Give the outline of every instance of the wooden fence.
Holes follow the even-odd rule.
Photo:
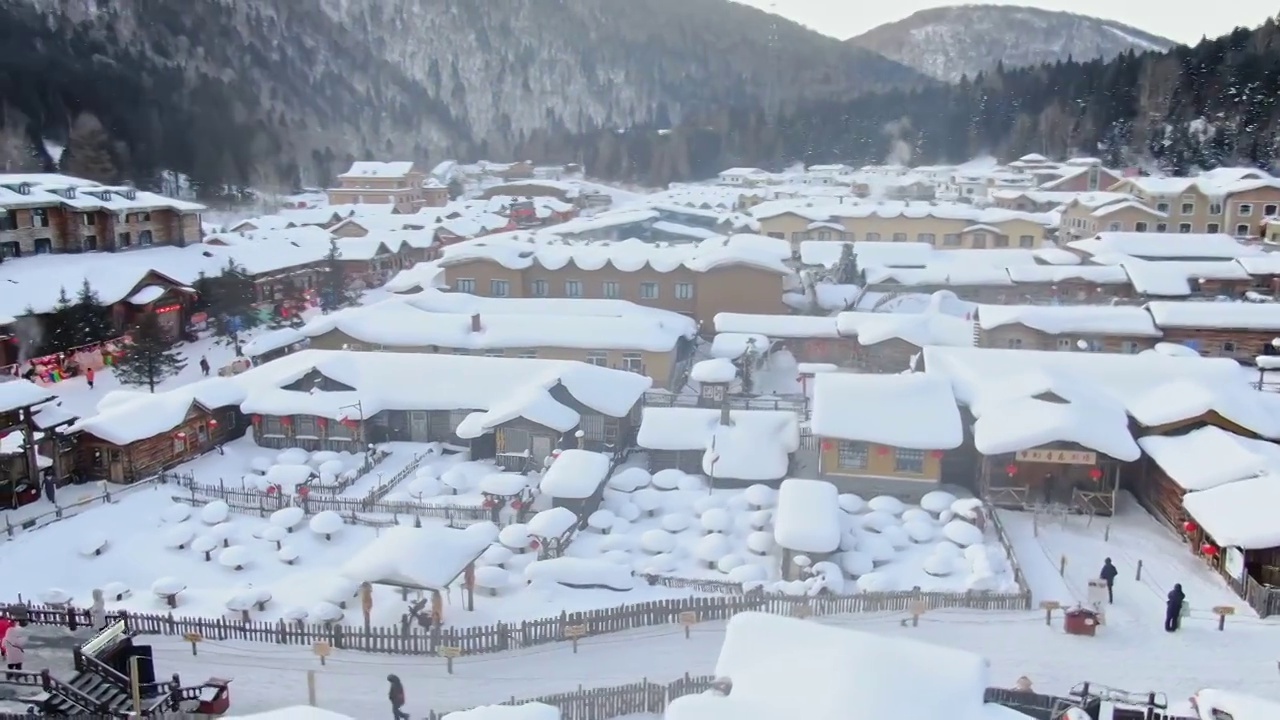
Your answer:
[[[564,641],[581,632],[586,637],[679,623],[692,617],[696,622],[724,621],[739,613],[749,611],[801,617],[857,613],[909,613],[913,608],[1018,611],[1028,609],[1027,599],[1023,595],[973,592],[955,593],[896,592],[798,597],[761,593],[666,599],[510,623],[468,627],[421,627],[406,614],[397,625],[365,627],[334,624],[311,624],[282,621],[243,621],[239,615],[211,618],[170,614],[121,613],[132,633],[173,636],[196,633],[209,640],[238,640],[276,644],[310,646],[321,639],[340,649],[403,655],[438,655],[441,648],[455,648],[461,656],[492,653]],[[27,605],[27,613],[33,623],[53,625],[87,625],[91,620],[87,610]],[[354,597],[346,606],[350,617],[359,618]]]
[[[523,699],[517,699],[513,697],[500,705],[512,706],[534,703],[541,703],[559,708],[561,720],[604,720],[636,714],[662,715],[671,701],[684,696],[704,692],[712,686],[714,676],[690,676],[687,672],[683,677],[669,683],[653,683],[646,679],[639,682],[616,686],[585,689],[579,686],[579,690]],[[426,715],[427,720],[442,720],[450,711],[433,711]]]
[[[5,513],[3,531],[6,537],[11,539],[22,533],[43,527],[47,525],[76,515],[96,505],[114,502],[115,499],[143,488],[154,487],[154,478],[114,489],[107,485],[102,492],[67,504],[55,504],[55,509],[36,515],[30,516],[16,522],[10,520],[9,515]]]
[[[981,511],[985,517],[985,523],[993,528],[1000,545],[1003,549],[1012,569],[1015,581],[1021,594],[1025,596],[1026,609],[1030,609],[1033,601],[1030,587],[1021,568],[1017,555],[1009,538],[999,518],[996,509],[985,505]]]

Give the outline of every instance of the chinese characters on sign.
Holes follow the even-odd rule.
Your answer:
[[[1096,465],[1096,452],[1086,451],[1043,449],[1030,449],[1017,452],[1016,459],[1020,462],[1028,462],[1073,465]]]

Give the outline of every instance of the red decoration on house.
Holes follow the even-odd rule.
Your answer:
[[[218,419],[212,418],[208,422],[208,426],[211,428],[217,428],[219,425]]]
[[[1198,530],[1198,526],[1195,522],[1191,521],[1185,521],[1182,526],[1185,533],[1189,534],[1193,534]]]
[[[251,420],[252,424],[256,426],[260,424],[262,419],[261,415],[255,414],[251,416]]]
[[[830,441],[825,440],[821,442],[821,449],[824,451],[829,451],[834,449],[834,443]]]
[[[183,431],[177,431],[174,436],[178,439],[183,439],[186,437],[186,433]]]
[[[485,509],[492,509],[495,505],[495,499],[488,497],[483,498],[482,507]]]
[[[930,455],[935,459],[940,459],[944,458],[945,452],[941,450],[933,450]]]
[[[876,454],[881,456],[885,456],[890,454],[890,448],[886,446],[876,446]]]
[[[1094,481],[1099,481],[1102,477],[1103,473],[1101,469],[1096,467],[1092,467],[1088,472],[1090,479]]]
[[[278,491],[278,486],[274,484],[267,486],[266,493],[269,496],[275,496]]]
[[[304,485],[297,488],[297,493],[300,497],[305,498],[309,495],[309,487]]]
[[[1009,463],[1005,468],[1006,473],[1010,478],[1016,475],[1018,471],[1018,466],[1014,463]]]
[[[292,427],[293,423],[293,419],[292,416],[282,416],[281,419],[281,423],[283,427]]]
[[[5,432],[0,432],[0,440],[1,440],[8,437],[11,433],[11,431],[3,431]]]
[[[540,547],[540,543],[538,539],[535,538],[530,541],[529,545],[530,549],[536,550]]]
[[[343,426],[353,430],[357,427],[358,423],[354,420],[347,417],[340,418],[340,422]]]
[[[1207,556],[1213,557],[1217,555],[1219,551],[1219,548],[1209,543],[1206,543],[1201,546],[1201,553]]]
[[[518,499],[511,502],[511,507],[515,510],[520,511],[524,506],[524,502]]]
[[[328,419],[323,417],[317,417],[317,425],[319,429],[323,430],[327,429],[328,425]]]

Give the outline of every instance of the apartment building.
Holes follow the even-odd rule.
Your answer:
[[[1241,238],[1263,237],[1267,218],[1280,213],[1280,180],[1260,171],[1243,168],[1221,168],[1193,178],[1128,178],[1114,185],[1109,190],[1131,194],[1142,204],[1168,217],[1165,231],[1183,233],[1228,234]]]
[[[618,299],[688,315],[709,328],[716,313],[729,312],[773,314],[786,312],[782,299],[785,281],[793,274],[780,259],[762,253],[748,243],[723,242],[713,246],[691,245],[655,246],[634,239],[618,243],[593,243],[589,245],[535,245],[527,243],[474,241],[445,248],[440,263],[447,285],[455,291],[489,297]]]
[[[428,202],[429,191],[424,186],[425,174],[416,168],[414,162],[400,161],[395,162],[355,161],[349,170],[337,177],[338,185],[326,191],[331,205],[370,204],[389,204],[394,206],[394,211],[400,213],[413,213],[432,204],[442,205],[447,203],[447,189],[443,193],[443,202],[440,187],[430,188],[431,202]]]
[[[202,205],[170,198],[129,187],[107,186],[78,178],[54,174],[0,174],[0,259],[44,254],[126,250],[154,246],[184,246],[202,241],[200,213],[205,209]]]
[[[1092,237],[1101,232],[1152,232],[1165,233],[1170,232],[1170,215],[1166,212],[1144,204],[1132,196],[1119,193],[1091,193],[1076,198],[1064,205],[1061,214],[1059,236],[1066,240]]]

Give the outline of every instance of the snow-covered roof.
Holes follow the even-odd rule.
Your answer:
[[[1237,546],[1247,550],[1280,547],[1280,525],[1274,520],[1280,511],[1280,475],[1267,474],[1261,476],[1224,484],[1204,490],[1186,493],[1182,499],[1182,505],[1187,512],[1216,543],[1222,546]]]
[[[390,179],[403,178],[414,170],[414,163],[410,161],[381,162],[377,161],[354,161],[348,171],[338,175],[338,179],[348,179],[371,178]]]
[[[948,263],[932,265],[924,268],[889,268],[873,267],[865,270],[868,285],[885,284],[895,284],[905,286],[1012,286],[1013,282],[1006,267],[997,267],[976,263]]]
[[[205,206],[195,203],[166,197],[158,194],[129,187],[103,185],[96,182],[64,175],[40,173],[22,174],[0,174],[0,212],[6,208],[61,206],[78,212],[105,211],[120,213],[165,209],[180,213],[196,213],[206,210]],[[20,192],[25,187],[27,193]]]
[[[802,553],[814,553],[825,554],[835,552],[839,547],[842,532],[841,513],[838,503],[839,492],[834,485],[828,482],[816,480],[790,478],[781,482],[774,517],[774,537],[779,546]]]
[[[1226,713],[1233,720],[1271,720],[1280,717],[1280,702],[1231,691],[1212,689],[1202,689],[1195,694],[1194,698],[1198,707],[1199,720],[1224,720],[1222,713]]]
[[[242,346],[242,351],[246,357],[252,358],[308,340],[308,337],[297,329],[287,327],[274,330],[269,330],[258,335]]]
[[[1097,306],[991,305],[983,304],[976,309],[977,322],[983,330],[990,330],[1009,325],[1021,325],[1051,335],[1072,334],[1158,337],[1162,335],[1149,314],[1143,308],[1132,306]]]
[[[839,334],[835,316],[774,315],[732,313],[717,313],[714,318],[715,329],[717,333],[732,333],[765,336],[771,338],[837,338]]]
[[[1192,302],[1152,301],[1145,306],[1157,326],[1164,329],[1179,328],[1236,330],[1263,332],[1280,332],[1280,305],[1271,303],[1219,302]]]
[[[1280,446],[1270,442],[1241,437],[1216,426],[1204,426],[1182,435],[1151,435],[1138,439],[1139,445],[1170,479],[1184,489],[1190,491],[1204,490],[1224,484],[1262,475],[1274,469],[1280,471]]]
[[[1010,221],[1021,220],[1049,227],[1056,226],[1056,220],[1047,213],[1032,213],[994,208],[979,208],[968,204],[925,201],[883,201],[871,203],[848,203],[835,200],[819,200],[805,198],[794,200],[776,200],[760,203],[748,212],[755,218],[761,220],[791,214],[816,222],[832,220],[877,218],[882,219],[909,218],[913,219],[932,218],[963,221],[973,224],[998,225]]]
[[[182,423],[196,402],[210,410],[241,404],[247,395],[246,385],[239,381],[242,376],[234,377],[213,377],[154,394],[138,392],[115,392],[104,396],[97,406],[97,413],[70,426],[67,433],[82,431],[110,443],[121,446],[169,432]]]
[[[1092,238],[1077,240],[1067,243],[1067,247],[1091,256],[1111,254],[1123,255],[1144,259],[1212,259],[1227,260],[1262,254],[1264,250],[1244,244],[1227,234],[1158,233],[1146,232],[1103,232]]]
[[[1119,265],[1125,270],[1135,291],[1149,296],[1170,297],[1185,297],[1200,290],[1199,280],[1215,280],[1246,281],[1251,277],[1238,262],[1213,261],[1149,261],[1124,256],[1108,255],[1093,257],[1094,262]]]
[[[1025,283],[1054,284],[1076,281],[1100,285],[1127,285],[1131,281],[1123,266],[1115,266],[1082,265],[1017,265],[1006,268],[1014,284]]]
[[[579,500],[591,498],[607,477],[613,464],[609,456],[603,453],[573,448],[563,450],[543,475],[539,487],[542,493],[555,498]]]
[[[747,481],[778,480],[787,474],[791,454],[799,450],[800,434],[797,414],[789,411],[730,410],[730,426],[720,425],[721,410],[709,408],[645,407],[636,441],[639,447],[650,450],[683,451],[703,451],[703,471],[716,477]]]
[[[595,242],[583,244],[540,244],[512,242],[506,239],[498,241],[492,236],[474,241],[444,247],[441,263],[443,267],[474,261],[494,262],[508,269],[526,269],[534,265],[555,271],[570,264],[585,271],[599,270],[607,265],[620,272],[632,272],[647,268],[665,274],[681,267],[696,272],[706,272],[725,266],[742,265],[784,274],[791,274],[791,270],[777,258],[747,245],[709,241],[671,245],[659,245],[632,239],[615,242]]]
[[[810,427],[815,436],[921,450],[949,450],[960,446],[964,438],[963,424],[951,386],[945,378],[921,373],[889,375],[842,373],[819,373],[813,379],[813,408]]]
[[[56,398],[57,394],[46,388],[24,379],[13,379],[0,382],[0,412],[8,412],[22,408],[30,407]]]
[[[761,720],[791,717],[806,720],[833,720],[897,718],[916,720],[1029,720],[1024,714],[984,702],[986,688],[992,684],[988,660],[974,653],[893,636],[860,631],[750,611],[730,618],[714,673],[733,682],[728,696],[707,693],[682,697],[669,703],[665,720]]]
[[[972,321],[942,312],[938,309],[939,297],[930,298],[930,306],[920,313],[879,313],[848,311],[836,315],[836,324],[839,335],[843,337],[856,337],[861,346],[868,347],[890,340],[900,340],[918,347],[933,345],[964,347],[972,346],[974,338]]]
[[[421,292],[406,296],[405,300],[412,306],[428,312],[491,315],[550,315],[564,317],[591,317],[614,318],[643,317],[657,321],[664,327],[690,336],[697,330],[696,321],[680,313],[618,299],[558,298],[509,298],[476,296],[468,293],[445,292],[435,289],[425,289]]]
[[[341,567],[340,574],[356,582],[383,583],[429,590],[444,590],[477,558],[492,544],[494,537],[484,532],[440,526],[415,527],[400,525],[382,530],[377,537],[367,544]]]
[[[475,349],[538,348],[614,349],[654,352],[668,352],[674,349],[681,338],[696,334],[695,321],[680,315],[678,321],[665,320],[654,314],[637,313],[633,315],[606,316],[521,313],[517,314],[451,313],[429,311],[414,302],[416,296],[397,296],[374,304],[346,309],[333,314],[316,317],[300,330],[304,335],[314,338],[336,330],[360,342],[399,348],[423,348],[430,347]],[[514,308],[519,303],[499,301],[492,306]],[[473,331],[474,317],[479,315],[480,331]]]

